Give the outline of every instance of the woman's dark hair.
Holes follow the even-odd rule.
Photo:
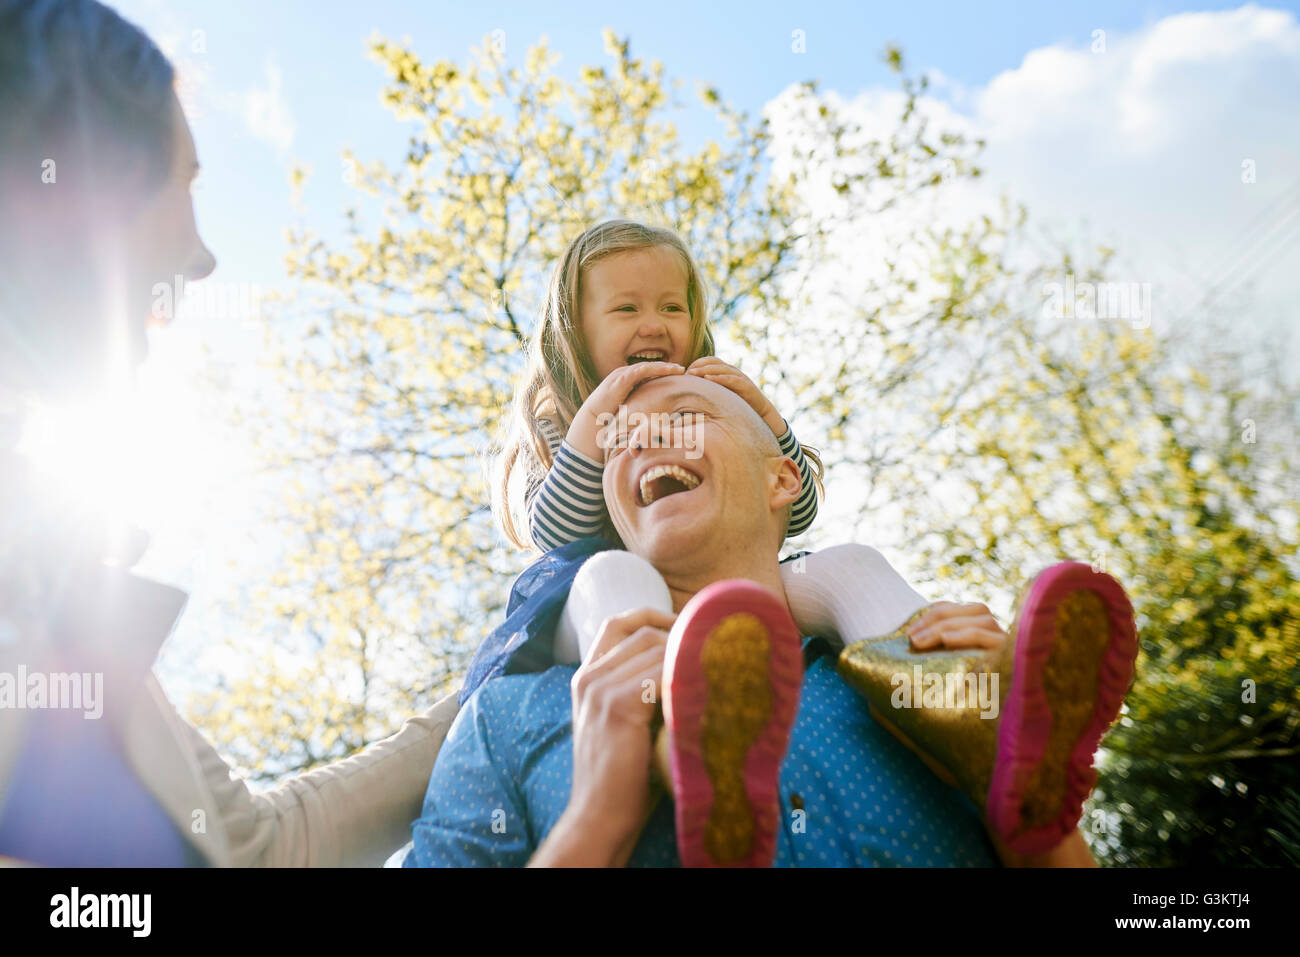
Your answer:
[[[0,163],[7,167],[35,161],[32,177],[39,181],[42,161],[62,155],[70,172],[90,180],[117,179],[122,172],[139,172],[142,185],[161,180],[169,169],[171,137],[169,102],[173,91],[174,68],[154,43],[142,31],[96,0],[0,0],[0,150]],[[95,166],[117,159],[131,160],[143,164],[132,171]]]
[[[0,385],[27,387],[78,365],[82,355],[96,349],[103,334],[104,290],[112,284],[97,235],[107,226],[123,223],[166,178],[173,158],[173,68],[161,51],[142,31],[96,0],[0,0]]]

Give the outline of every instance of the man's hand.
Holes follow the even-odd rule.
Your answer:
[[[569,802],[562,817],[532,859],[529,866],[572,864],[584,866],[621,866],[626,863],[653,808],[649,783],[652,743],[650,726],[660,699],[668,632],[676,617],[648,607],[606,620],[585,662],[573,675],[573,778]]]
[[[999,649],[1009,637],[994,618],[986,605],[979,603],[938,602],[909,627],[908,633],[914,647],[929,650],[941,648],[966,649]]]
[[[755,410],[779,439],[789,429],[784,419],[754,383],[738,369],[713,356],[706,356],[696,360],[687,368],[687,374],[697,375],[724,386],[736,394]]]

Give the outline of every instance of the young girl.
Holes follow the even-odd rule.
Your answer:
[[[803,480],[787,534],[803,533],[815,517],[822,467],[814,451],[801,448],[788,424],[747,376],[714,356],[703,280],[683,240],[673,231],[615,219],[589,228],[568,245],[553,274],[544,311],[513,406],[508,437],[495,465],[493,510],[510,541],[546,551],[594,535],[616,540],[606,512],[602,482],[608,426],[639,382],[685,372],[718,382],[745,400],[771,429],[783,454],[793,459]],[[925,602],[874,548],[847,543],[780,565],[789,610],[799,634],[838,638],[848,647],[840,657],[840,673],[872,702],[876,717],[935,767],[934,755],[945,755],[949,766],[966,765],[966,790],[978,803],[988,794],[990,817],[1017,818],[1031,771],[1048,760],[1044,736],[1051,716],[1078,714],[1078,729],[1051,743],[1051,754],[1068,754],[1069,796],[1049,796],[1034,836],[1045,850],[1073,830],[1091,781],[1091,754],[1122,701],[1136,648],[1127,601],[1113,579],[1061,565],[1039,577],[1016,641],[981,663],[975,658],[982,645],[967,634],[945,643],[969,653],[965,659],[945,658],[950,669],[1005,672],[1010,685],[1013,659],[1019,675],[1008,710],[1018,715],[1022,697],[1038,723],[1022,734],[1023,722],[959,727],[941,721],[917,724],[883,718],[891,699],[890,677],[911,647],[936,648],[937,622]],[[668,587],[651,564],[626,552],[607,549],[587,558],[574,578],[556,628],[553,651],[556,663],[581,663],[607,617],[643,607],[674,614]],[[1089,641],[1074,641],[1077,658],[1055,657],[1056,610],[1066,596],[1089,587],[1106,596],[1105,613],[1086,616]],[[1055,682],[1048,693],[1041,675],[1047,658],[1079,674],[1077,663],[1106,662],[1107,681]],[[761,845],[747,860],[771,859],[771,826]],[[659,476],[689,487],[690,474]],[[990,830],[996,842],[1015,830],[1008,826]],[[995,770],[1003,776],[994,789],[988,783]],[[671,686],[665,696],[665,715],[671,709]],[[1021,740],[1036,749],[1028,761]],[[684,848],[679,797],[679,846]]]
[[[814,450],[802,448],[786,421],[743,373],[713,356],[714,342],[707,320],[707,296],[703,280],[684,241],[673,231],[615,219],[590,228],[569,243],[552,276],[545,308],[513,406],[508,438],[497,461],[493,509],[504,532],[514,544],[546,551],[583,537],[611,534],[602,488],[604,454],[598,434],[639,382],[683,370],[722,384],[741,396],[771,428],[783,453],[794,459],[802,477],[801,496],[792,509],[788,536],[806,532],[816,515],[823,466]],[[882,632],[917,610],[925,601],[907,586],[872,591],[861,587],[863,580],[879,575],[880,553],[866,546],[844,545],[781,565],[791,612],[803,633],[853,640]],[[666,586],[650,566],[625,554],[601,554],[585,564],[560,621],[555,660],[567,664],[581,661],[605,617],[636,607],[654,607],[671,612]]]

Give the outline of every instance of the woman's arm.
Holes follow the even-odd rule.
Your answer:
[[[455,693],[408,719],[399,731],[354,755],[298,775],[264,792],[253,792],[194,727],[184,722],[192,748],[216,806],[212,809],[226,830],[233,866],[379,866],[411,838],[411,823],[418,818],[438,751],[458,710]]]

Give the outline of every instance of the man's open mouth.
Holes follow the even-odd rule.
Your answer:
[[[647,506],[658,500],[677,493],[691,491],[700,485],[702,480],[698,475],[678,465],[659,465],[651,468],[642,475],[639,482],[639,505]]]
[[[663,361],[667,359],[667,352],[663,350],[643,350],[627,357],[626,364],[630,365],[642,362]]]

